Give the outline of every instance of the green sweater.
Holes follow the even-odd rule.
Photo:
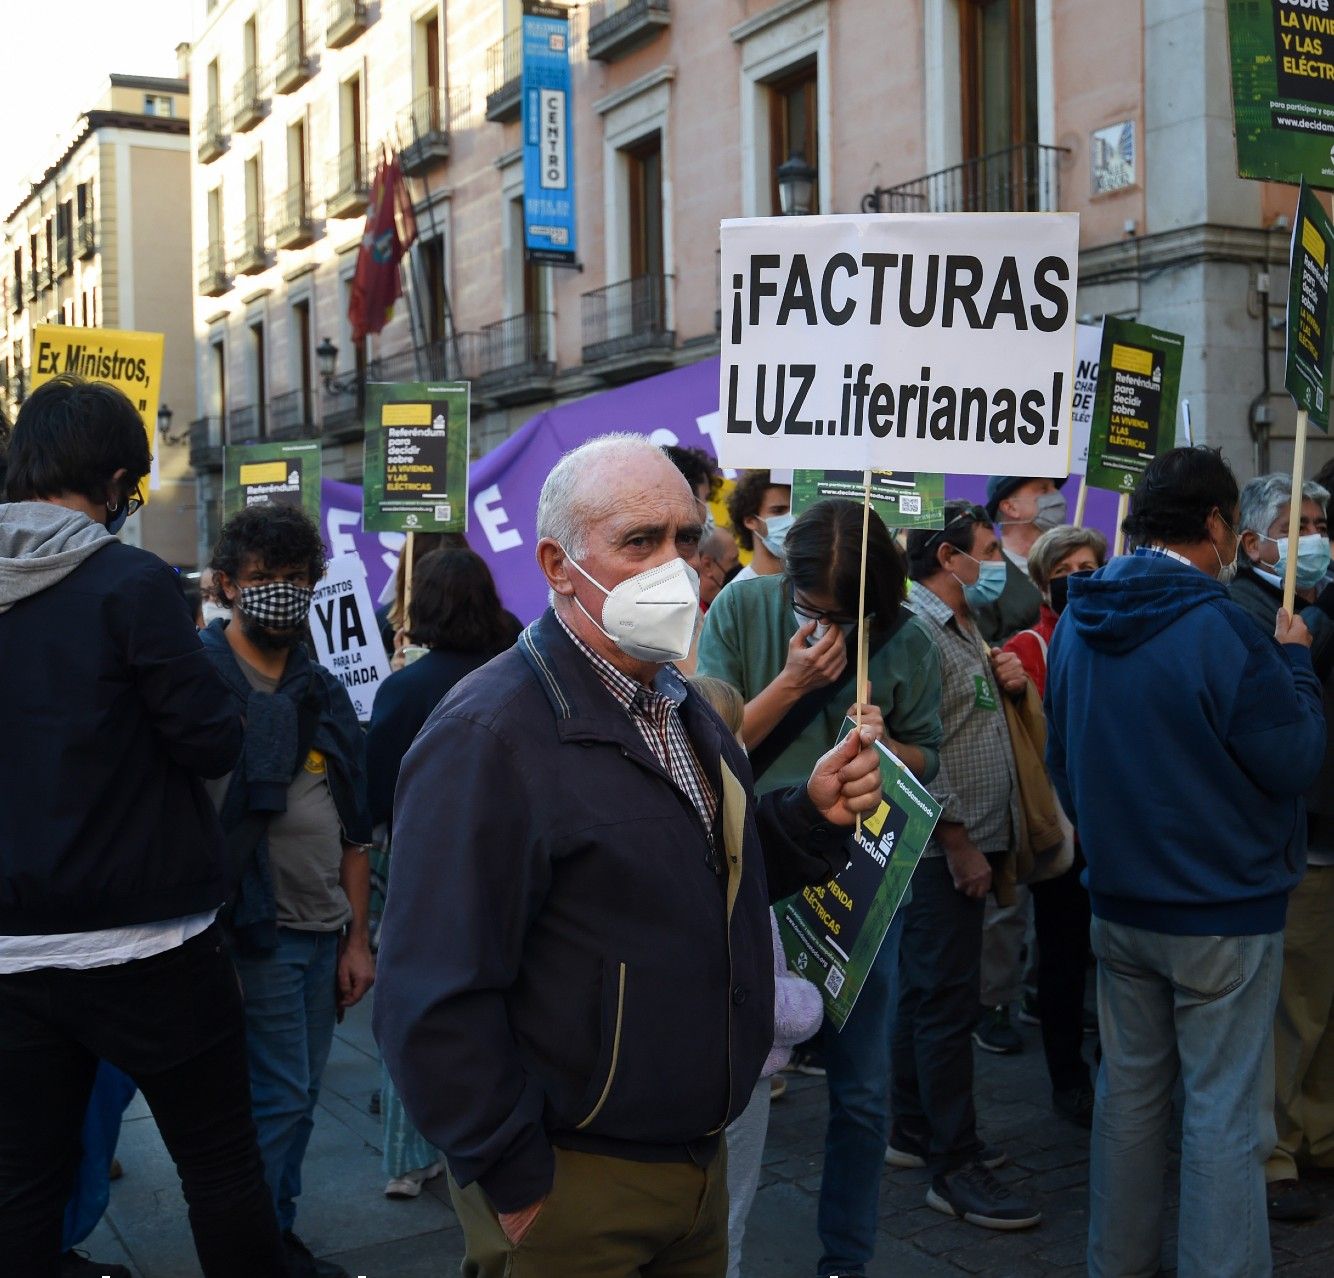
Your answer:
[[[719,677],[737,688],[749,703],[785,668],[789,644],[798,627],[785,577],[775,575],[733,582],[724,589],[707,612],[698,648],[698,674]],[[938,653],[928,630],[915,617],[907,621],[869,661],[871,700],[881,709],[890,737],[923,750],[927,781],[936,776],[942,731],[940,717],[941,692]],[[855,702],[855,659],[851,653],[844,681],[830,701],[755,784],[757,793],[806,782],[817,759],[837,741],[846,709]]]

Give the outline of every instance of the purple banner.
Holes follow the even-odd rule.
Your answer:
[[[657,443],[699,447],[716,456],[713,435],[719,425],[718,398],[719,364],[716,357],[547,410],[536,416],[470,468],[468,543],[489,562],[504,604],[525,623],[537,617],[547,605],[547,588],[535,560],[537,500],[545,477],[563,454],[596,436],[619,430],[643,434]],[[324,479],[324,531],[331,555],[357,553],[365,563],[371,597],[378,602],[395,568],[404,538],[401,534],[361,532],[361,485]],[[1116,494],[1089,490],[1086,522],[1111,536],[1115,518]],[[946,494],[984,502],[985,478],[948,476]],[[1065,488],[1072,515],[1079,482],[1076,477]]]

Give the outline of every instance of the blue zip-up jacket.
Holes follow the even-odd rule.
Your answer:
[[[1048,763],[1058,793],[1080,834],[1093,913],[1105,920],[1172,935],[1243,935],[1282,930],[1288,894],[1301,876],[1305,854],[1305,816],[1302,796],[1320,770],[1326,739],[1321,693],[1307,647],[1277,644],[1207,574],[1171,558],[1142,553],[1116,559],[1088,578],[1072,578],[1067,606],[1049,648],[1047,681]]]

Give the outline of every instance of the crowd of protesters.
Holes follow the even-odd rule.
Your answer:
[[[200,1265],[207,1278],[340,1276],[297,1233],[303,1166],[337,1019],[373,991],[387,1196],[408,1199],[445,1174],[474,1278],[711,1278],[738,1274],[781,1070],[824,1076],[829,1103],[815,1233],[805,1273],[860,1278],[873,1260],[881,1177],[926,1167],[926,1203],[967,1229],[1040,1229],[1044,1209],[996,1176],[1008,1153],[983,1141],[974,1096],[974,1053],[1022,1050],[1011,1016],[1039,1025],[1053,1112],[1090,1132],[1088,1271],[1102,1278],[1157,1273],[1164,1237],[1164,1175],[1175,1107],[1181,1124],[1178,1272],[1187,1278],[1269,1273],[1268,1219],[1309,1220],[1318,1210],[1305,1177],[1334,1169],[1334,764],[1325,728],[1334,671],[1334,609],[1326,481],[1301,485],[1299,539],[1288,541],[1291,479],[1269,474],[1240,487],[1217,450],[1177,448],[1151,462],[1130,503],[1127,553],[1110,558],[1103,534],[1071,525],[1060,480],[993,475],[984,505],[949,500],[937,527],[896,530],[841,499],[794,511],[790,484],[764,470],[725,482],[706,454],[615,434],[581,445],[550,472],[539,500],[537,560],[552,606],[524,630],[464,538],[417,539],[379,620],[394,665],[367,726],[303,640],[325,553],[318,527],[297,508],[252,506],[226,522],[190,601],[171,568],[118,538],[152,462],[137,412],[111,387],[58,376],[27,398],[8,443],[0,522],[0,1129],[0,1272],[42,1278],[127,1274],[78,1250],[105,1207],[120,1115],[141,1090],[179,1172]],[[787,967],[775,906],[843,870],[850,827],[880,799],[878,740],[936,797],[942,815],[845,1026],[826,1022],[818,988]],[[1299,608],[1282,608],[1283,575],[1295,561]]]

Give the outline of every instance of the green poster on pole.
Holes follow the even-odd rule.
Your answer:
[[[225,447],[223,465],[223,511],[225,520],[251,505],[262,504],[290,505],[301,508],[318,523],[321,517],[321,448],[318,441],[263,443]]]
[[[1303,178],[1313,186],[1334,189],[1334,35],[1334,0],[1228,0],[1227,7],[1232,69],[1232,92],[1238,174],[1242,177],[1296,183]]]
[[[848,833],[849,866],[824,885],[808,887],[778,907],[780,933],[789,967],[820,987],[829,1019],[841,1030],[853,1008],[940,816],[940,804],[883,744],[877,743],[882,781],[881,807],[862,821],[860,834]],[[844,720],[844,732],[855,730],[851,720]]]
[[[1293,223],[1290,259],[1290,280],[1287,312],[1285,386],[1300,409],[1305,409],[1309,420],[1324,431],[1328,432],[1331,364],[1330,335],[1330,260],[1334,252],[1334,226],[1308,185],[1303,182]]]
[[[1174,446],[1184,338],[1180,335],[1109,316],[1103,322],[1097,386],[1091,423],[1086,477],[1088,486],[1130,493],[1152,458]]]
[[[469,439],[469,385],[465,382],[444,383],[371,383],[366,386],[362,531],[435,532],[462,532],[467,530]]]
[[[944,475],[874,469],[871,473],[871,505],[889,529],[899,529],[944,527]],[[797,515],[817,502],[829,498],[846,499],[860,504],[863,500],[863,473],[858,471],[825,471],[797,469],[793,471],[791,502],[792,514]]]

